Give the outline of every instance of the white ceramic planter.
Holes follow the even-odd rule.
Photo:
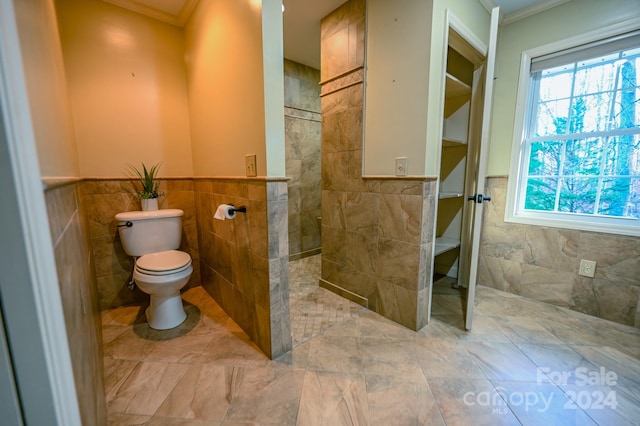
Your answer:
[[[148,199],[141,199],[141,205],[142,211],[151,211],[158,210],[158,198],[150,198]]]

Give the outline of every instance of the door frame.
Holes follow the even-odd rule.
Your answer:
[[[449,35],[451,29],[463,39],[464,43],[468,44],[471,49],[466,52],[469,56],[475,56],[471,59],[464,55],[476,68],[474,71],[474,80],[478,71],[482,72],[482,68],[489,72],[486,62],[490,48],[482,42],[480,38],[456,16],[451,9],[446,9],[445,14],[445,30],[443,52],[442,79],[441,88],[442,86],[440,116],[444,116],[444,110],[445,86],[448,49],[451,41]],[[476,272],[472,271],[473,267],[477,269],[477,261],[475,262],[471,259],[464,259],[463,256],[467,252],[471,258],[472,247],[466,248],[461,234],[461,241],[460,254],[458,260],[458,277],[460,278],[462,274],[469,277],[469,283],[476,278]],[[469,209],[464,201],[462,224],[463,228],[476,220],[475,208]],[[470,330],[470,323],[466,320],[473,317],[473,309],[469,310],[468,302],[469,298],[467,297],[467,306],[465,306],[464,318],[465,329]],[[471,295],[472,303],[475,293],[475,285],[468,285],[467,295]],[[476,191],[476,188],[467,188],[468,176],[465,176],[465,197],[470,190]],[[492,20],[491,28],[493,28],[493,20],[496,13],[499,13],[499,8],[494,8],[491,14]],[[428,312],[429,320],[431,316],[431,305],[433,297],[429,297]],[[432,255],[431,264],[431,269],[433,272],[435,260]],[[441,140],[443,136],[443,126],[441,126],[439,134]],[[483,155],[479,155],[479,162],[486,158],[486,153]],[[436,231],[437,221],[434,221],[434,230],[433,235],[436,236]],[[477,142],[479,146],[479,152],[482,148],[482,139]],[[487,103],[484,100],[485,95],[483,90],[482,97],[483,106]],[[440,164],[440,156],[441,154],[439,149],[438,154],[438,164]],[[439,200],[437,198],[435,210],[437,212]],[[465,174],[470,166],[467,164]],[[433,281],[431,287],[431,293],[433,290]],[[481,223],[475,227],[481,227]],[[471,144],[468,149],[471,150]],[[480,168],[476,165],[476,169]],[[472,234],[469,238],[473,238]]]
[[[0,284],[0,300],[9,351],[24,423],[31,424],[81,425],[81,421],[74,379],[47,212],[39,166],[26,82],[21,54],[14,1],[1,1],[0,6],[0,191],[3,195],[3,201],[0,205],[0,235],[4,236],[0,249],[0,269],[3,274]]]

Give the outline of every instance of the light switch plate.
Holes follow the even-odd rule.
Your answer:
[[[253,177],[257,176],[256,156],[255,154],[245,155],[246,167],[246,176],[249,177]]]
[[[407,157],[396,157],[395,162],[395,175],[398,176],[406,176],[407,174]]]

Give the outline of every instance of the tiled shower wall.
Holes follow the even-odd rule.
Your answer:
[[[88,179],[80,184],[80,194],[86,210],[90,240],[90,245],[95,264],[95,274],[98,286],[99,304],[101,310],[132,304],[147,303],[149,297],[136,287],[133,291],[126,286],[131,274],[134,260],[125,253],[118,235],[115,215],[120,212],[140,210],[140,202],[135,192],[135,187],[130,179]],[[185,289],[200,285],[199,253],[197,237],[193,180],[189,179],[161,179],[160,190],[164,195],[159,200],[159,208],[177,208],[184,211],[182,240],[180,249],[191,255],[194,271],[190,280]]]
[[[507,184],[507,177],[489,177],[487,181],[487,189],[492,198],[491,203],[485,204],[479,275],[479,283],[484,285],[628,325],[640,327],[640,238],[617,235],[511,223],[505,223],[504,218]],[[591,278],[578,275],[580,259],[593,260],[597,262],[595,278]]]
[[[98,304],[98,292],[92,269],[93,267],[87,232],[87,225],[77,193],[78,182],[56,184],[46,181],[48,189],[44,192],[51,235],[54,246],[54,252],[71,358],[80,411],[83,424],[107,424],[103,377],[103,362],[101,328],[101,319]]]
[[[203,178],[195,178],[195,189],[198,223],[198,234],[202,264],[202,285],[231,317],[269,357],[274,358],[289,351],[292,346],[289,312],[288,264],[289,253],[287,231],[287,180]],[[220,203],[246,207],[246,213],[240,213],[232,220],[216,220],[213,216]]]
[[[426,325],[430,291],[436,184],[435,179],[423,178],[362,178],[363,118],[363,97],[365,0],[351,0],[322,20],[322,79],[321,98],[323,122],[322,145],[322,241],[323,258],[321,286],[366,305],[371,309],[399,323],[416,330]]]
[[[289,199],[288,203],[289,217],[289,253],[292,260],[320,253],[320,226],[318,218],[321,214],[321,137],[320,92],[320,71],[285,59],[284,63],[285,83],[284,89],[285,99],[285,121],[286,175],[289,179]]]

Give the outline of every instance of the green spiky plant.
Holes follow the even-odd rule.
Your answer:
[[[133,173],[134,177],[137,178],[142,188],[138,193],[139,199],[151,199],[159,197],[164,194],[158,192],[159,184],[157,176],[161,163],[156,164],[148,168],[142,162],[142,171],[132,165],[128,165],[129,170]]]

